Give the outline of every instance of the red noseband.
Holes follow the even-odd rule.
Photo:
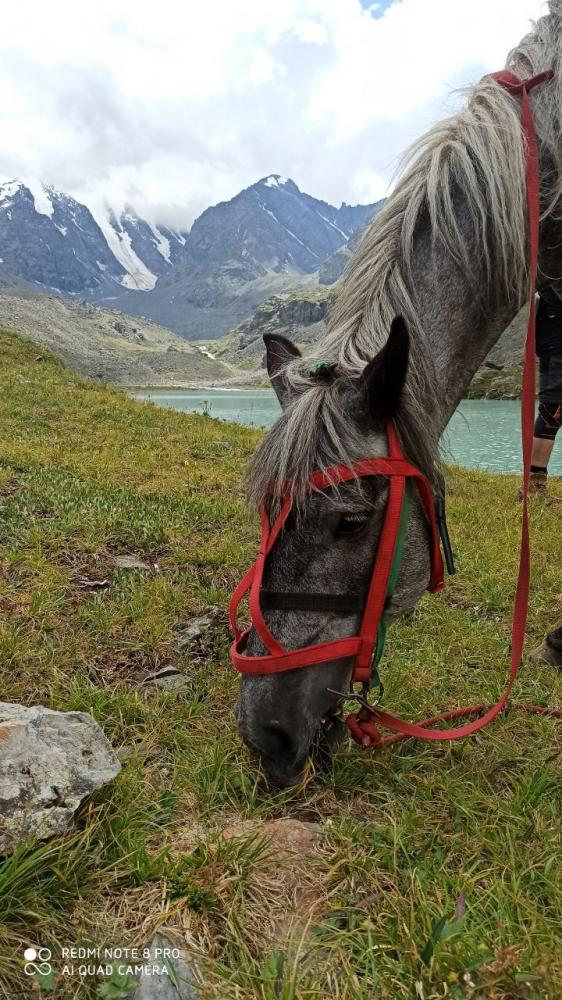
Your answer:
[[[398,539],[407,480],[414,480],[426,512],[431,530],[431,554],[432,570],[428,590],[438,591],[444,588],[444,573],[432,490],[426,477],[406,460],[393,425],[389,423],[387,429],[389,455],[385,457],[361,460],[352,466],[337,466],[312,474],[308,489],[322,490],[360,478],[376,475],[389,478],[389,492],[382,532],[374,563],[359,635],[287,651],[271,634],[262,615],[260,597],[266,560],[277,540],[292,508],[292,498],[288,492],[283,498],[280,513],[272,525],[264,505],[260,509],[262,532],[259,556],[234,591],[230,604],[230,619],[235,638],[231,648],[232,663],[240,673],[257,675],[275,673],[346,658],[354,658],[352,681],[365,683],[369,681],[379,628],[384,612]],[[250,629],[240,633],[236,620],[237,608],[248,590],[250,614],[253,626],[269,652],[261,656],[248,656],[245,651]]]

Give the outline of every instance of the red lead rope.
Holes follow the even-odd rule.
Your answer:
[[[499,700],[492,706],[478,705],[446,712],[416,724],[406,722],[377,706],[359,712],[348,717],[347,722],[353,738],[364,747],[393,743],[409,737],[414,737],[425,740],[452,740],[473,734],[487,725],[506,707],[522,660],[528,609],[530,581],[530,556],[528,494],[535,411],[535,298],[539,240],[540,191],[538,153],[532,111],[528,94],[532,88],[552,78],[553,70],[549,70],[522,82],[514,73],[503,71],[493,74],[493,78],[511,93],[521,98],[521,118],[526,160],[526,181],[529,221],[529,238],[530,302],[522,385],[521,410],[524,490],[519,568],[513,613],[511,636],[511,665],[507,684]],[[438,723],[462,718],[479,714],[479,719],[451,729],[432,729]],[[531,705],[515,706],[529,712],[562,718],[562,711]],[[384,738],[380,735],[377,725],[381,725],[395,734]]]

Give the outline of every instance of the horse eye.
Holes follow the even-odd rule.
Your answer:
[[[368,521],[368,515],[364,513],[357,513],[342,516],[339,521],[336,530],[336,535],[340,537],[345,537],[358,534],[364,528]]]

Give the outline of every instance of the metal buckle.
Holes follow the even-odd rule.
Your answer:
[[[376,700],[369,702],[368,697],[370,690],[369,683],[363,683],[361,693],[354,692],[351,688],[347,694],[334,689],[326,688],[328,692],[339,696],[342,700],[349,701],[356,701],[364,709],[369,712],[373,712],[376,707],[381,704],[384,694],[384,685],[379,681],[378,690],[378,695]]]

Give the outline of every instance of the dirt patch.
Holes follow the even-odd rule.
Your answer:
[[[275,861],[275,871],[278,882],[278,890],[269,901],[268,912],[264,916],[263,931],[271,943],[304,936],[311,924],[317,922],[326,906],[327,901],[323,887],[322,870],[322,827],[315,823],[305,823],[289,817],[267,821],[246,820],[225,828],[222,834],[225,840],[241,837],[262,836],[269,841]]]

